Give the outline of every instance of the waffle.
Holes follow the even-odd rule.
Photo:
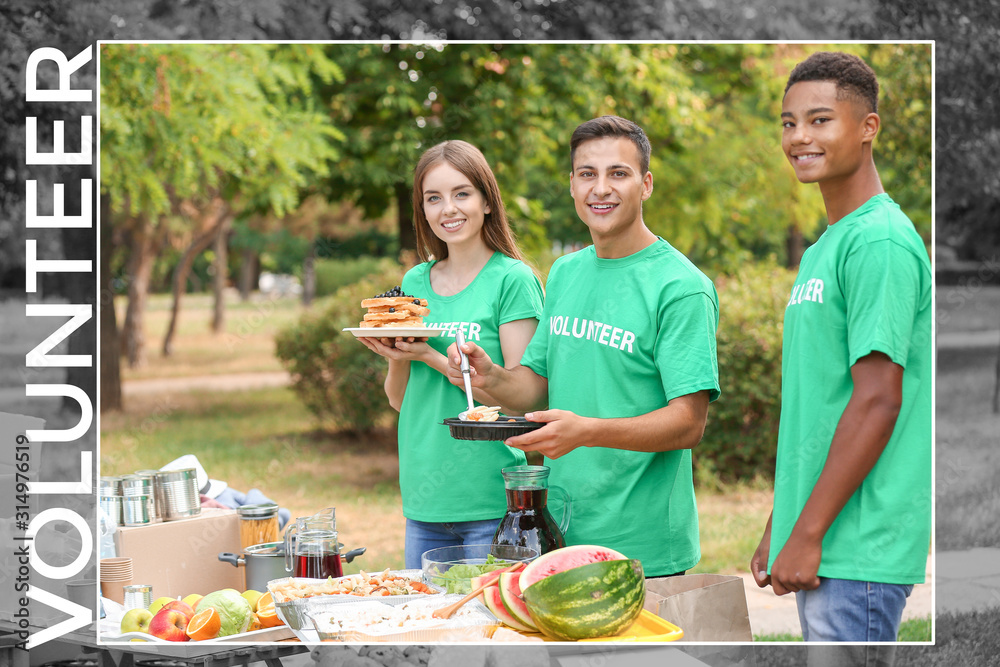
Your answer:
[[[406,305],[417,305],[425,307],[429,304],[426,299],[419,299],[415,297],[403,295],[404,296],[382,297],[375,297],[362,300],[361,306],[365,308],[392,307]]]
[[[401,328],[424,327],[423,317],[430,313],[426,299],[419,298],[404,294],[397,285],[390,291],[361,301],[361,306],[368,310],[359,326],[363,328]]]

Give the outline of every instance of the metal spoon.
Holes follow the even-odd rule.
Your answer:
[[[461,412],[458,416],[458,420],[465,421],[469,411],[474,410],[474,402],[472,392],[469,361],[467,356],[461,348],[466,342],[462,331],[459,328],[456,332],[457,347],[460,355],[461,362],[461,366],[468,405],[468,410]]]

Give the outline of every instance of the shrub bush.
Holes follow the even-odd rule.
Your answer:
[[[389,405],[383,387],[387,365],[384,359],[368,350],[349,333],[342,332],[342,328],[357,327],[363,316],[360,301],[399,284],[403,271],[397,262],[386,259],[378,263],[377,272],[338,290],[331,296],[319,302],[294,325],[276,335],[276,354],[291,374],[293,389],[306,406],[324,424],[352,432],[369,432],[384,418],[395,414]]]
[[[396,273],[400,273],[398,264],[385,258],[364,255],[353,258],[342,258],[320,259],[315,260],[316,288],[316,297],[332,296],[338,289],[354,283],[367,276],[378,274],[388,265],[396,266]],[[402,279],[400,275],[393,284],[397,284]]]
[[[707,467],[709,472],[723,480],[751,479],[759,475],[773,478],[780,408],[782,321],[796,273],[771,264],[752,264],[740,269],[739,275],[718,277],[715,281],[720,301],[720,321],[717,338],[722,395],[719,400],[711,404],[704,438],[694,451],[695,467]]]

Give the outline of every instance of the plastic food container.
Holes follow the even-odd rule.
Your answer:
[[[451,437],[456,439],[467,440],[492,441],[502,441],[512,437],[536,430],[544,426],[544,423],[527,421],[524,417],[506,417],[502,416],[496,421],[487,422],[475,421],[466,421],[455,418],[445,419],[443,423],[449,426]]]
[[[286,599],[279,591],[282,585],[290,582],[301,583],[309,585],[326,583],[327,579],[301,578],[288,577],[269,581],[267,587],[273,598],[278,616],[291,628],[296,631],[312,630],[312,622],[305,616],[310,605],[315,602],[324,602],[332,604],[340,604],[377,599],[369,597],[345,594],[327,594],[306,598]],[[389,574],[420,580],[422,574],[420,570],[389,571]],[[382,596],[376,600],[421,598],[427,595]]]
[[[537,551],[531,548],[521,546],[484,544],[443,547],[432,549],[424,553],[421,558],[423,577],[425,583],[443,590],[448,593],[468,593],[472,590],[471,579],[488,571],[507,567],[519,561],[529,562],[539,555]]]
[[[354,642],[372,643],[377,642],[412,643],[437,642],[481,642],[489,638],[499,625],[499,621],[477,600],[468,601],[451,619],[436,619],[431,617],[432,611],[458,601],[462,595],[398,596],[393,598],[358,600],[341,603],[313,598],[308,605],[306,614],[321,641]],[[413,620],[399,622],[404,614]]]

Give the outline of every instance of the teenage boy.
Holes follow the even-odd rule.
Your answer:
[[[872,145],[881,124],[877,113],[878,85],[874,72],[858,57],[841,53],[816,53],[795,67],[788,80],[782,105],[783,149],[801,183],[819,183],[830,225],[804,254],[784,317],[781,416],[778,439],[773,512],[750,566],[759,587],[770,584],[778,596],[794,591],[805,641],[895,641],[903,609],[914,584],[923,582],[929,546],[931,497],[931,295],[933,280],[926,248],[909,219],[884,192],[872,156]]]
[[[566,537],[568,544],[599,544],[641,560],[647,577],[681,574],[700,560],[697,513],[692,479],[691,450],[703,436],[709,402],[719,397],[715,336],[718,323],[718,299],[713,283],[678,251],[645,227],[641,204],[653,193],[649,139],[636,123],[614,116],[605,116],[582,123],[572,134],[570,188],[578,215],[589,229],[594,245],[557,259],[549,273],[543,317],[519,364],[508,369],[496,364],[477,346],[468,342],[462,349],[469,355],[472,381],[507,409],[546,426],[506,441],[509,446],[544,454],[551,469],[550,482],[567,490],[572,500],[572,516]],[[455,384],[463,383],[457,350],[449,348],[450,377]]]

